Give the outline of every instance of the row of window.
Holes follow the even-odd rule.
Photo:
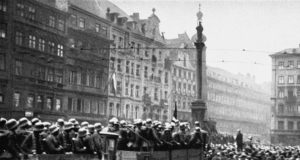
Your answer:
[[[91,99],[85,98],[78,98],[68,97],[68,111],[76,112],[81,113],[88,113],[99,114],[104,115],[106,111],[105,110],[106,103],[102,100]]]
[[[290,105],[286,106],[283,104],[279,104],[278,107],[278,111],[277,109],[278,113],[300,113],[300,105],[294,106]]]
[[[176,102],[177,108],[180,109],[190,109],[192,100],[185,99],[175,98],[174,98]]]
[[[118,72],[123,72],[124,65],[126,65],[125,68],[125,73],[130,74],[134,76],[140,77],[142,73],[141,72],[143,69],[144,71],[144,78],[150,78],[151,80],[156,79],[158,79],[158,81],[161,81],[161,77],[164,76],[164,82],[166,84],[168,84],[169,80],[169,76],[168,72],[164,72],[166,73],[163,75],[163,71],[162,70],[158,70],[158,76],[154,76],[156,72],[156,68],[154,67],[152,67],[152,74],[149,73],[150,67],[148,66],[144,66],[144,68],[139,64],[134,65],[136,64],[133,62],[131,62],[127,60],[125,64],[123,64],[121,59],[117,59],[117,64],[115,64],[115,58],[113,57],[111,57],[110,65],[110,69],[113,70],[115,70],[115,65],[117,65],[117,67],[116,67]]]
[[[7,12],[7,0],[0,0],[0,11],[3,12]]]
[[[285,126],[285,121],[278,121],[278,126],[276,127],[280,130],[300,130],[300,121],[295,122],[293,121],[287,121],[287,126]],[[295,125],[296,123],[296,127]]]
[[[139,106],[137,106],[126,104],[125,107],[124,114],[119,103],[114,104],[114,103],[111,102],[110,104],[109,102],[108,115],[112,116],[123,117],[129,119],[129,118],[134,119],[140,118],[140,113]]]
[[[287,78],[287,83],[292,84],[294,84],[296,82],[295,79],[296,79],[295,75],[288,75]],[[278,83],[280,84],[284,84],[285,82],[285,76],[281,75],[278,77]],[[300,75],[297,75],[297,79],[297,83],[300,84]]]
[[[143,90],[143,95],[140,94],[140,91],[141,89],[139,85],[129,84],[129,82],[125,82],[125,96],[129,96],[135,98],[133,97],[139,98],[144,95],[147,94],[153,94],[154,100],[158,101],[159,99],[159,91],[161,95],[162,100],[164,98],[165,100],[168,99],[168,93],[166,90],[163,95],[162,91],[157,88],[154,88],[154,93],[151,89],[151,91],[148,90],[148,87],[144,87]],[[121,94],[122,92],[122,85],[121,81],[117,81],[116,86],[116,90],[115,92],[114,90],[113,83],[110,84],[110,93],[114,94],[116,92],[116,94]]]
[[[32,67],[32,70],[30,71],[30,75],[28,75],[26,76],[34,77],[38,79],[48,81],[50,82],[63,83],[63,70],[61,69],[56,69],[52,67],[42,66],[43,65],[39,65]],[[23,62],[19,60],[16,60],[15,63],[15,75],[22,76],[26,75],[25,74],[25,69],[27,65],[25,67]]]
[[[70,18],[70,21],[72,25],[80,28],[85,29],[87,25],[86,19],[82,17],[80,17],[74,14],[72,14]],[[107,36],[108,32],[108,27],[106,25],[98,23],[95,23],[94,26],[95,32],[96,32],[102,35]]]
[[[128,119],[132,119],[143,118],[141,117],[143,114],[147,114],[149,113],[149,109],[147,108],[143,108],[143,110],[140,110],[140,107],[137,105],[130,104],[126,104],[125,107],[121,107],[119,103],[115,103],[111,102],[110,101],[108,111],[108,115],[112,116],[121,117]],[[166,110],[162,112],[162,110],[161,109],[157,109],[152,112],[157,115],[158,120],[161,119],[162,114],[167,115],[167,111]]]
[[[179,68],[174,68],[173,71],[173,75],[178,76],[176,77],[184,78],[189,80],[193,80],[194,82],[195,78],[195,73],[191,71],[187,71]]]
[[[124,38],[122,36],[118,36],[114,34],[112,36],[113,43],[114,42],[112,46],[113,48],[122,49],[120,50],[127,49],[131,49],[131,50],[133,53],[134,54],[140,55],[142,52],[143,50],[144,52],[144,56],[146,57],[150,57],[150,55],[149,53],[151,49],[152,55],[154,55],[154,57],[157,53],[158,51],[158,56],[161,61],[163,57],[162,52],[163,51],[158,50],[155,48],[150,49],[150,48],[143,44],[132,41],[129,43],[127,39],[125,41]],[[156,60],[155,61],[156,63]]]
[[[182,82],[175,83],[177,82],[174,80],[173,81],[173,86],[174,90],[178,93],[187,94],[185,93],[189,94],[193,94],[196,93],[196,85],[184,83],[185,82],[180,83]]]
[[[22,2],[18,2],[16,8],[17,15],[24,18],[29,20],[34,21],[36,20],[36,15],[37,15],[35,7],[31,5],[20,3]],[[65,20],[56,17],[52,15],[51,15],[47,17],[48,22],[42,22],[44,23],[50,27],[55,28],[61,31],[64,31],[65,29]]]
[[[35,108],[43,110],[48,110],[61,111],[62,107],[62,103],[61,99],[57,98],[53,98],[52,96],[36,95],[35,95],[32,93],[30,93],[26,95],[21,94],[21,92],[15,92],[13,96],[13,103],[14,107],[18,108],[19,107],[31,108]],[[24,103],[25,101],[24,106],[20,106],[23,105],[23,101]]]
[[[300,60],[297,60],[296,62],[296,66],[294,65],[295,61],[293,60],[288,60],[287,62],[287,66],[285,66],[285,62],[283,61],[279,61],[278,64],[278,69],[286,69],[284,68],[288,69],[292,69],[296,67],[296,68],[300,68]]]
[[[294,88],[290,88],[286,91],[288,92],[285,92],[285,88],[280,87],[278,90],[278,98],[291,97],[300,96],[300,87]]]
[[[24,33],[20,32],[16,32],[15,43],[18,45],[22,46],[26,46],[32,49],[36,49],[42,52],[47,52],[51,54],[56,55],[60,57],[63,57],[64,55],[64,46],[61,44],[56,44],[52,41],[49,41],[42,38],[44,37],[38,37],[32,34],[25,35]]]
[[[101,73],[97,73],[90,70],[86,71],[82,71],[70,70],[69,73],[68,79],[68,83],[74,85],[82,85],[90,87],[100,88],[103,87],[105,82],[104,83],[103,74]]]

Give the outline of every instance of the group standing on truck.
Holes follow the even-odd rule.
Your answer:
[[[119,121],[117,118],[110,119],[107,126],[105,127],[100,123],[91,124],[85,121],[80,123],[74,118],[67,120],[59,119],[54,123],[44,121],[43,123],[39,118],[28,119],[24,117],[18,120],[12,119],[7,120],[4,118],[0,118],[0,157],[10,157],[14,159],[18,159],[27,155],[34,154],[90,154],[97,155],[100,159],[102,156],[103,144],[100,132],[108,132],[117,134],[119,137],[117,141],[117,150],[142,151],[167,151],[177,149],[188,149],[192,148],[205,150],[208,136],[206,131],[202,130],[198,121],[194,122],[195,127],[191,129],[188,123],[180,123],[178,120],[170,123],[162,123],[158,121],[136,119],[133,124],[128,123],[124,120]]]

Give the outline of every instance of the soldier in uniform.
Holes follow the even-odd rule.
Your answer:
[[[149,146],[155,149],[153,150],[158,150],[163,143],[162,142],[158,137],[157,133],[153,126],[152,125],[152,121],[151,119],[147,119],[146,122],[146,132],[145,136],[142,137],[147,138],[147,140],[149,140],[151,146]]]
[[[242,134],[240,129],[237,130],[236,141],[237,149],[238,151],[242,151],[243,149],[243,134]]]
[[[86,129],[82,128],[81,127],[78,131],[78,135],[77,138],[73,139],[74,143],[74,153],[87,153],[87,147],[85,145],[85,137],[87,136],[87,132]]]
[[[195,130],[192,134],[191,141],[190,139],[189,146],[196,149],[197,149],[202,147],[203,143],[203,141],[201,133],[200,127],[195,127]]]
[[[128,129],[126,127],[127,124],[126,121],[122,120],[120,122],[119,136],[120,135],[118,140],[117,147],[118,150],[127,150],[127,144],[129,143],[128,134]]]
[[[18,142],[17,144],[17,137],[16,130],[18,127],[18,123],[15,119],[11,119],[6,122],[6,126],[9,131],[8,138],[7,148],[8,152],[12,155],[12,159],[20,159],[20,157],[22,153],[21,147],[20,146]]]
[[[179,131],[174,133],[173,135],[173,139],[177,142],[180,143],[180,147],[183,149],[184,148],[188,148],[189,136],[186,132],[185,124],[181,123],[180,125],[180,129]]]
[[[26,151],[27,151],[28,154],[42,154],[43,152],[42,143],[41,134],[44,130],[44,126],[43,123],[39,122],[37,122],[34,127],[33,130],[33,132],[27,136],[21,145],[21,148]]]
[[[92,136],[94,141],[95,149],[95,150],[97,153],[99,159],[103,158],[102,157],[102,151],[103,147],[102,140],[100,135],[101,129],[102,131],[102,127],[101,123],[96,123],[94,124],[95,132]]]
[[[181,145],[178,142],[174,141],[172,137],[171,128],[172,128],[170,124],[166,124],[165,129],[162,134],[161,140],[162,140],[164,144],[163,145],[162,150],[169,150],[177,148],[177,146]]]
[[[89,124],[87,128],[88,129],[88,133],[85,139],[85,145],[87,148],[87,152],[90,154],[95,154],[95,144],[93,136],[95,128],[94,129],[94,125]]]
[[[0,129],[4,129],[3,130],[7,129],[6,126],[7,119],[6,121],[6,119],[1,117],[0,120]]]
[[[63,147],[64,146],[60,145],[58,138],[59,132],[59,128],[57,126],[53,125],[49,128],[51,134],[48,135],[46,139],[47,148],[45,150],[46,153],[51,154],[60,154],[64,153]]]
[[[73,124],[70,122],[65,122],[64,125],[63,130],[64,131],[59,133],[58,138],[60,145],[62,145],[64,149],[65,152],[72,152],[73,150],[72,145],[73,147],[72,140],[74,133],[75,135]]]

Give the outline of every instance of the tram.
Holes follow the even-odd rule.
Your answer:
[[[202,156],[203,154],[201,150],[199,149],[184,149],[168,151],[159,151],[145,152],[131,151],[127,151],[117,150],[117,141],[119,137],[119,135],[114,133],[104,132],[100,132],[100,133],[103,138],[104,147],[102,157],[100,160],[202,160]],[[81,154],[66,154],[62,155],[48,154],[43,154],[41,155],[29,155],[28,159],[31,160],[99,160],[99,158],[95,155]]]

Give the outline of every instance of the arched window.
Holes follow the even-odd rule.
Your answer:
[[[114,105],[115,104],[111,103],[109,105],[109,114],[110,116],[113,115],[113,109]]]
[[[129,118],[129,114],[130,106],[127,104],[126,106],[125,117],[128,118]]]
[[[135,117],[137,120],[138,116],[139,108],[137,105],[135,108]]]
[[[119,117],[120,115],[120,104],[116,104],[116,116]]]
[[[157,59],[155,55],[153,55],[152,58],[152,62],[155,63],[156,63]]]

